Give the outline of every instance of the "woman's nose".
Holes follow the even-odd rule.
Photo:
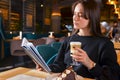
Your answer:
[[[79,20],[81,18],[77,15],[76,15],[72,18],[75,20]]]

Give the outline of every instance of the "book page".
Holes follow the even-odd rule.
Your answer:
[[[21,46],[23,47],[26,52],[27,55],[40,65],[45,71],[50,72],[51,72],[51,70],[42,57],[37,50],[34,45],[25,38],[23,38]]]
[[[20,75],[17,75],[13,77],[6,79],[7,80],[46,80],[44,78],[40,78],[32,76],[22,74],[18,74]]]

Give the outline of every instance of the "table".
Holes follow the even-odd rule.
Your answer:
[[[0,73],[0,80],[6,80],[7,79],[15,76],[21,74],[32,76],[40,78],[47,78],[45,77],[52,75],[46,72],[40,71],[38,71],[34,69],[27,68],[21,67],[17,67],[19,68],[16,68],[6,71]],[[94,80],[92,79],[84,78],[81,80]],[[54,74],[53,72],[52,74]],[[22,80],[22,77],[21,78]]]
[[[5,56],[5,51],[4,53],[5,48],[4,44],[5,42],[9,42],[13,40],[14,39],[5,39],[7,40],[2,40],[1,47],[2,47],[1,52],[1,58],[2,60]]]
[[[9,78],[13,77],[17,75],[22,74],[28,75],[36,77],[44,78],[50,74],[42,71],[38,71],[33,69],[21,67],[17,67],[19,68],[16,68],[6,71],[0,73],[0,80],[5,80]],[[43,76],[43,74],[44,74],[44,75]]]

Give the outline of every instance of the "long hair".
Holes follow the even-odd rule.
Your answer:
[[[94,0],[80,0],[76,1],[75,3],[73,3],[72,7],[72,11],[74,14],[74,10],[77,4],[80,4],[78,3],[82,4],[82,5],[84,9],[84,17],[85,19],[89,19],[89,21],[90,33],[94,36],[102,36],[101,30],[100,27],[100,7],[98,3]],[[72,35],[73,34],[75,34],[79,31],[74,29],[73,29]]]

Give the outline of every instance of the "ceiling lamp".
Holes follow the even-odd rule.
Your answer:
[[[116,4],[119,2],[116,0],[108,0],[107,3],[107,4],[111,5]]]
[[[62,15],[58,12],[54,12],[53,11],[52,16],[60,16]]]

